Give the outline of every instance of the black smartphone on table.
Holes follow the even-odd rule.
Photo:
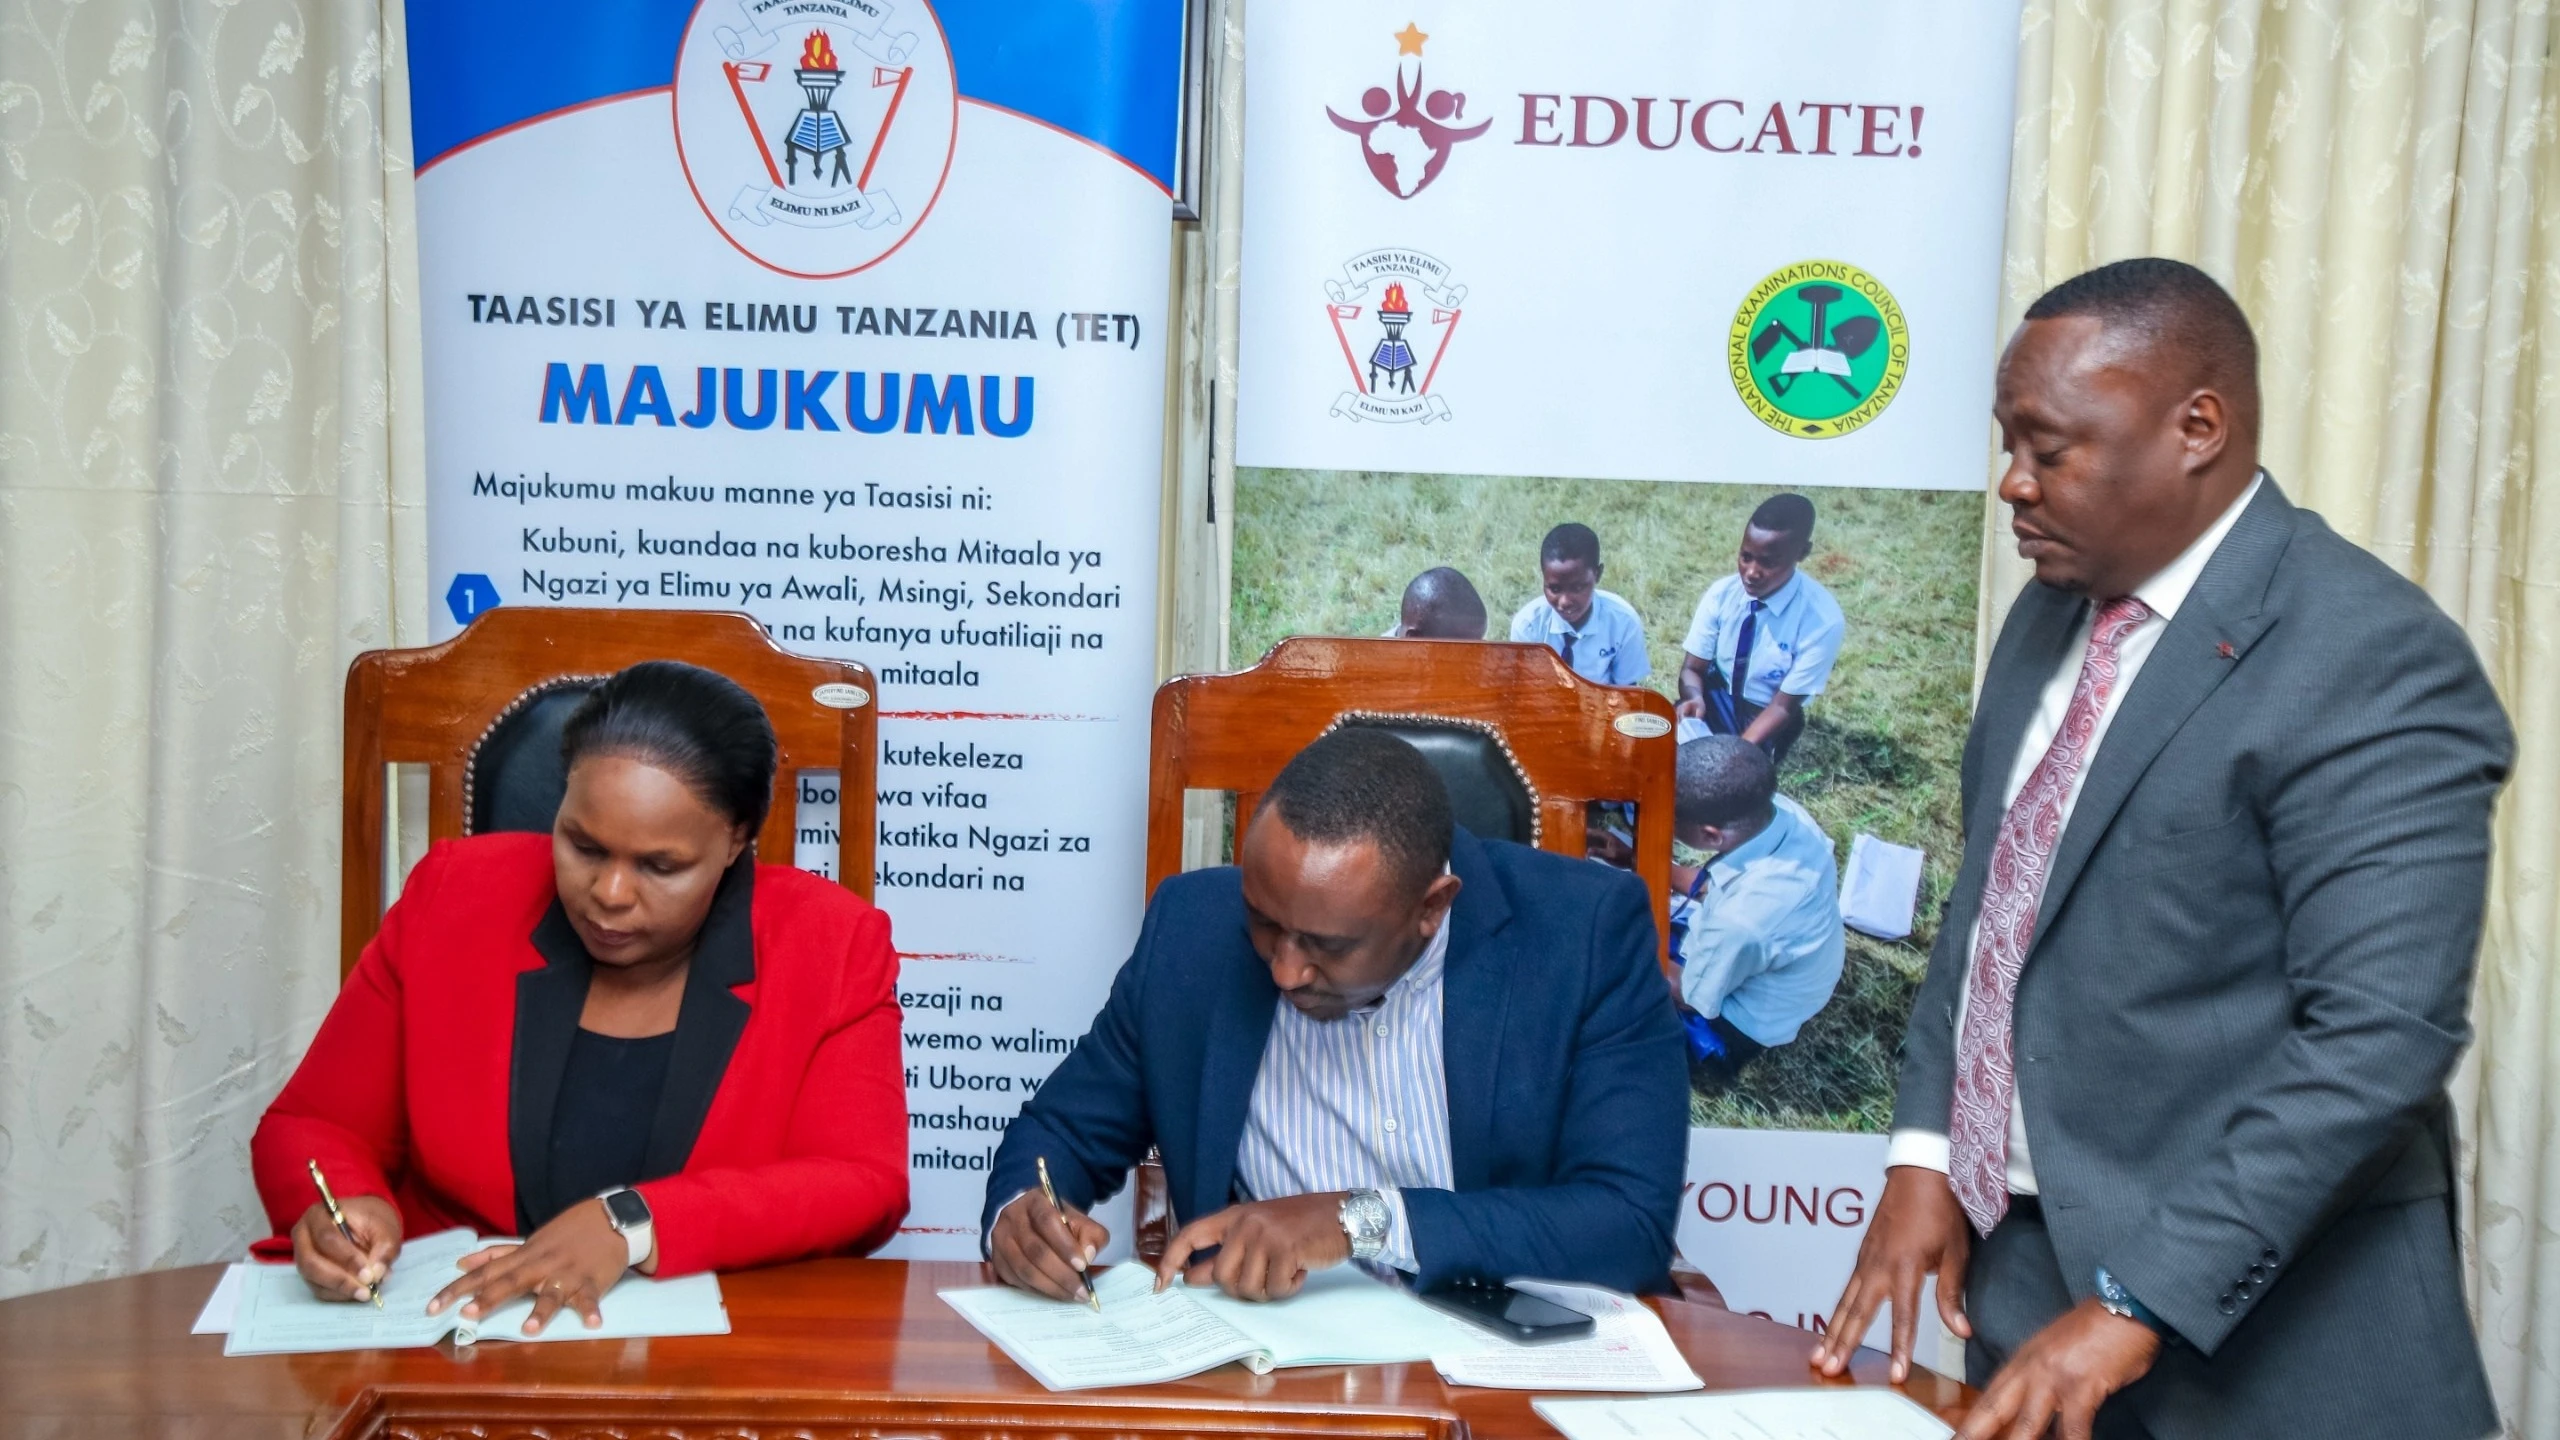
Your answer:
[[[1594,1332],[1595,1324],[1590,1316],[1499,1283],[1462,1282],[1418,1292],[1416,1297],[1435,1308],[1489,1330],[1515,1343],[1538,1344],[1586,1337]]]

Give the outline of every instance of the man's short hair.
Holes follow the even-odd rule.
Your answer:
[[[2105,327],[2135,333],[2148,355],[2184,357],[2195,380],[2227,390],[2246,432],[2254,435],[2258,402],[2258,353],[2253,331],[2244,312],[2225,288],[2206,272],[2185,262],[2159,257],[2143,257],[2106,264],[2065,280],[2038,298],[2025,313],[2028,321],[2084,316],[2097,317]]]
[[[1721,828],[1741,823],[1764,821],[1772,814],[1776,787],[1775,766],[1762,747],[1735,736],[1706,734],[1679,746],[1675,762],[1676,790],[1674,817],[1679,826],[1706,825]]]
[[[1429,569],[1414,577],[1403,593],[1398,619],[1415,616],[1419,622],[1412,631],[1415,638],[1483,640],[1489,618],[1481,596],[1466,576],[1455,568],[1443,566]]]
[[[1299,839],[1324,845],[1374,841],[1394,880],[1413,893],[1426,888],[1448,863],[1454,822],[1446,787],[1437,772],[1415,747],[1381,729],[1348,724],[1314,741],[1288,762],[1261,797],[1255,815],[1270,811]]]
[[[1540,560],[1541,566],[1562,562],[1579,562],[1587,565],[1596,572],[1602,563],[1599,537],[1589,526],[1574,522],[1567,522],[1556,526],[1547,533],[1541,545]]]
[[[1809,544],[1813,536],[1816,514],[1814,503],[1806,496],[1794,493],[1780,493],[1767,498],[1752,512],[1748,526],[1769,533],[1795,536],[1802,543]]]

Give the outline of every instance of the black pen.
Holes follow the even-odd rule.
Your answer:
[[[315,1158],[307,1162],[310,1174],[335,1225],[361,1258],[365,1252],[364,1246],[355,1237]],[[371,1291],[372,1301],[378,1309],[384,1308],[384,1303],[379,1282],[366,1287]]]

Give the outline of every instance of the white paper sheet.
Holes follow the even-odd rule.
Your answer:
[[[1673,1342],[1659,1317],[1637,1299],[1600,1288],[1514,1279],[1513,1288],[1594,1317],[1595,1330],[1589,1337],[1538,1345],[1506,1343],[1477,1331],[1477,1346],[1464,1352],[1435,1354],[1432,1361],[1444,1380],[1454,1384],[1491,1388],[1655,1393],[1699,1389],[1703,1384]]]
[[[1185,1291],[1199,1304],[1228,1322],[1270,1355],[1275,1366],[1422,1362],[1439,1354],[1478,1348],[1499,1337],[1426,1305],[1404,1289],[1347,1264],[1311,1273],[1299,1292],[1285,1301],[1259,1303],[1235,1299],[1207,1286]]]
[[[1729,1393],[1636,1400],[1535,1400],[1532,1407],[1570,1440],[1944,1440],[1953,1430],[1906,1397],[1889,1390],[1865,1387],[1830,1387]]]
[[[661,1281],[627,1273],[599,1304],[603,1326],[591,1330],[575,1313],[563,1311],[538,1336],[525,1336],[520,1329],[534,1307],[530,1296],[500,1307],[474,1321],[463,1321],[455,1309],[430,1317],[425,1303],[459,1274],[458,1259],[495,1241],[457,1228],[408,1242],[382,1285],[383,1305],[319,1300],[290,1265],[239,1264],[229,1268],[196,1322],[196,1333],[226,1333],[226,1355],[318,1352],[434,1345],[450,1332],[461,1345],[480,1341],[555,1342],[730,1333],[730,1325],[716,1275],[702,1274]]]
[[[1261,1372],[1271,1367],[1254,1342],[1200,1305],[1180,1287],[1156,1294],[1149,1268],[1134,1261],[1103,1272],[1091,1282],[1103,1305],[1099,1314],[1085,1304],[1050,1300],[1005,1286],[943,1290],[940,1297],[1023,1368],[1051,1390],[1146,1384],[1184,1377],[1242,1358]]]

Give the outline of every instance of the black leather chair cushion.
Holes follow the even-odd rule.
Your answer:
[[[549,832],[565,792],[566,777],[560,742],[567,719],[600,682],[584,678],[553,682],[506,714],[480,742],[471,761],[468,833]]]
[[[1448,788],[1455,821],[1479,837],[1533,845],[1536,834],[1536,803],[1499,743],[1484,731],[1457,724],[1436,724],[1427,720],[1351,718],[1343,722],[1382,729],[1413,745],[1432,764]]]

